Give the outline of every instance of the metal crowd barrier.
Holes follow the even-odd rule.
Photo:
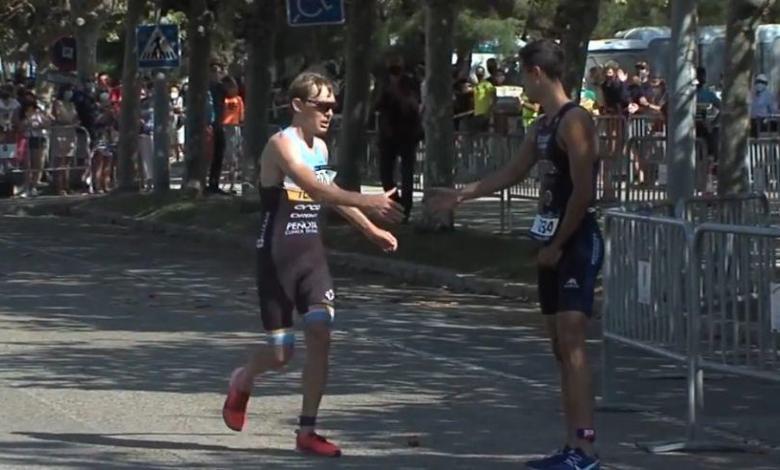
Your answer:
[[[602,321],[604,338],[602,375],[602,409],[632,410],[616,402],[614,383],[616,343],[668,359],[686,367],[687,424],[686,437],[682,441],[638,444],[649,452],[665,452],[679,450],[729,450],[735,447],[701,440],[697,413],[702,408],[704,391],[703,372],[706,369],[780,382],[780,316],[774,313],[780,310],[780,281],[776,281],[778,269],[775,252],[780,235],[780,227],[714,224],[710,219],[749,224],[766,222],[768,210],[765,196],[748,195],[721,199],[695,198],[684,202],[684,219],[653,215],[653,210],[668,211],[669,205],[650,206],[650,213],[632,213],[614,209],[605,212],[606,255],[604,273],[605,298]]]
[[[749,139],[746,165],[748,169],[749,186],[753,191],[760,192],[765,192],[770,199],[775,200],[780,200],[780,138],[779,137],[767,138]]]
[[[770,217],[770,210],[769,201],[765,194],[752,193],[726,196],[699,196],[683,200],[681,217],[690,222],[696,224],[712,222],[725,224],[744,225],[768,225]]]
[[[18,158],[18,149],[16,141],[0,144],[0,172],[10,176],[10,182],[15,186],[25,185],[25,180],[29,180],[33,171],[39,171],[47,175],[49,183],[54,185],[56,178],[56,172],[63,171],[68,179],[67,186],[75,185],[79,183],[86,183],[91,167],[91,142],[89,133],[85,127],[77,125],[50,125],[41,129],[44,140],[44,150],[42,167],[34,170],[31,166],[31,156],[29,146],[25,151],[23,159]]]
[[[708,223],[697,227],[693,241],[696,298],[698,302],[693,323],[697,360],[701,368],[780,382],[780,317],[776,313],[780,308],[780,282],[777,275],[776,243],[780,238],[780,228],[772,227],[740,226]]]
[[[90,134],[85,127],[77,125],[57,125],[48,127],[48,155],[42,171],[49,174],[49,178],[53,181],[55,177],[53,172],[62,171],[76,171],[79,180],[84,180],[84,173],[77,172],[89,172],[91,167],[91,145]],[[63,166],[59,160],[63,160],[67,163]],[[72,179],[67,184],[73,183]]]

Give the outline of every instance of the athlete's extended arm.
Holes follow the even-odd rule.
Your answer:
[[[557,249],[561,249],[569,238],[576,232],[593,200],[593,179],[594,165],[597,160],[596,143],[596,131],[595,126],[591,118],[584,109],[577,108],[564,117],[561,127],[561,137],[568,156],[573,189],[571,196],[567,202],[565,213],[560,226],[550,244]]]
[[[524,140],[518,152],[505,166],[482,179],[476,182],[467,185],[461,190],[442,193],[433,199],[430,203],[432,207],[446,210],[451,209],[464,201],[491,195],[498,191],[511,186],[524,179],[536,161],[535,144],[535,134],[532,129]]]
[[[271,140],[268,145],[274,146],[272,149],[277,157],[276,162],[283,173],[287,176],[313,199],[318,202],[334,205],[344,205],[374,211],[383,218],[398,223],[403,217],[403,208],[389,197],[393,191],[375,195],[366,195],[342,190],[334,185],[326,184],[318,180],[311,168],[304,164],[297,155],[297,150],[293,142],[283,137],[276,137]]]
[[[373,223],[369,219],[361,210],[355,207],[345,206],[333,206],[348,222],[359,230],[373,243],[377,245],[384,251],[392,252],[396,250],[398,244],[396,238],[389,232],[378,227]]]

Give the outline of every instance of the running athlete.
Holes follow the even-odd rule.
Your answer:
[[[318,455],[337,457],[342,453],[338,447],[315,432],[316,420],[327,377],[331,326],[334,319],[334,290],[320,233],[319,216],[321,203],[333,205],[347,219],[384,251],[395,251],[397,242],[393,235],[373,224],[364,214],[362,209],[389,222],[398,223],[403,218],[402,207],[391,199],[393,191],[376,195],[366,195],[345,191],[332,184],[336,173],[328,167],[327,145],[318,136],[327,132],[335,104],[332,82],[316,73],[302,73],[290,84],[289,95],[294,114],[291,126],[271,138],[261,156],[260,192],[262,205],[260,234],[257,243],[257,284],[262,322],[268,334],[268,344],[253,351],[246,364],[233,372],[229,384],[229,391],[223,407],[223,419],[231,430],[242,431],[246,421],[246,410],[255,377],[269,370],[281,368],[291,360],[294,351],[293,310],[302,316],[306,347],[306,355],[302,378],[303,384],[303,400],[296,440],[297,450]]]
[[[568,99],[561,81],[563,70],[563,52],[552,40],[540,40],[528,44],[520,53],[525,71],[525,90],[532,101],[541,104],[545,112],[531,128],[517,155],[503,168],[481,180],[458,190],[445,191],[430,203],[438,209],[452,209],[465,200],[486,196],[513,185],[525,178],[532,166],[537,163],[541,181],[539,209],[529,234],[543,243],[538,255],[538,285],[541,310],[545,316],[553,351],[560,367],[562,398],[567,436],[564,447],[547,458],[528,462],[528,466],[535,469],[578,470],[598,470],[600,463],[594,453],[593,400],[590,369],[586,357],[586,324],[592,313],[595,281],[602,262],[603,242],[594,211],[595,186],[597,174],[596,139],[595,127],[588,112]]]

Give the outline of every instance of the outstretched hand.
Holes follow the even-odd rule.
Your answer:
[[[402,221],[404,216],[402,206],[391,197],[397,192],[397,187],[380,195],[376,195],[368,196],[371,200],[369,211],[385,222],[394,223],[398,223]]]
[[[431,209],[438,212],[443,211],[451,211],[461,203],[461,193],[457,190],[449,188],[436,188],[436,193],[425,202]]]
[[[376,229],[371,232],[369,236],[370,241],[376,245],[385,252],[395,252],[398,247],[398,242],[394,235],[387,231],[380,229]]]

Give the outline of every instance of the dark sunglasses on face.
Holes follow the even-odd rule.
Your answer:
[[[306,100],[306,102],[312,104],[314,108],[315,108],[320,112],[324,114],[330,111],[335,111],[336,103],[332,101],[324,101],[310,100]]]

